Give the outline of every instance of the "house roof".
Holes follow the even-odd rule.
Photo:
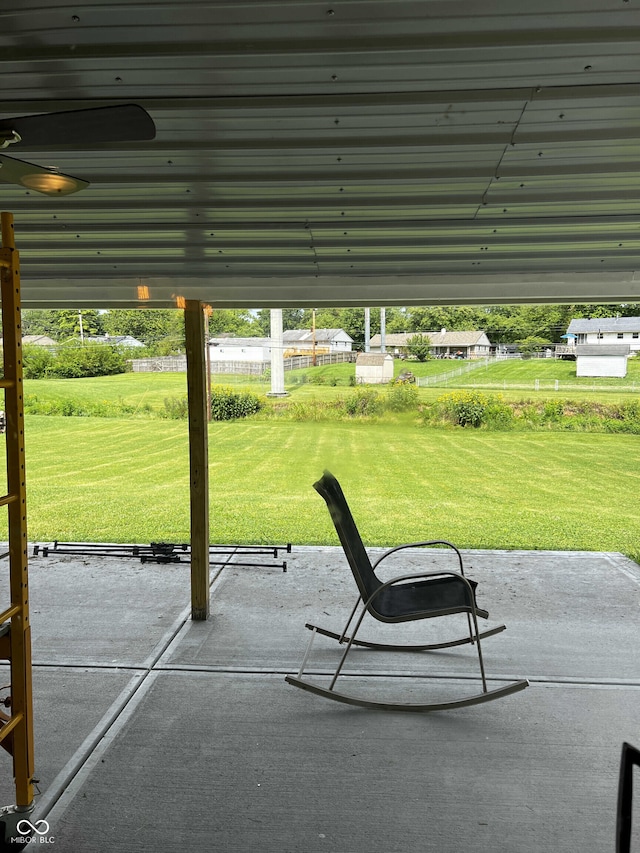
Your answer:
[[[488,339],[483,331],[448,331],[444,332],[431,332],[427,333],[433,346],[471,346],[478,345],[485,342],[489,345]]]
[[[272,346],[272,342],[270,338],[260,337],[235,337],[227,334],[209,338],[209,342],[211,346],[237,347],[256,347],[267,348]]]
[[[385,335],[385,345],[391,347],[406,347],[409,339],[416,336],[424,336],[429,338],[432,346],[472,346],[484,343],[489,346],[489,342],[484,331],[430,331],[426,332],[394,333]],[[371,337],[370,346],[381,346],[381,334],[376,334]]]
[[[4,86],[0,120],[73,109],[140,104],[155,122],[156,138],[127,142],[24,134],[17,143],[12,120],[4,122],[4,137],[15,141],[1,152],[0,197],[2,209],[13,212],[22,265],[22,298],[24,307],[171,307],[180,299],[202,300],[218,307],[274,307],[637,301],[640,243],[637,239],[640,115],[640,10],[637,3],[608,0],[500,0],[496,3],[345,0],[332,6],[298,0],[215,0],[164,0],[156,4],[86,0],[75,9],[65,0],[22,0],[2,8],[0,66]],[[91,186],[73,195],[46,197],[29,187],[6,182],[18,159],[88,179]]]
[[[640,332],[640,317],[608,317],[610,318],[572,319],[568,328],[568,334],[573,334],[595,332],[623,332],[627,331],[634,332]]]
[[[53,346],[57,344],[53,339],[48,336],[44,335],[27,335],[22,337],[22,344],[25,345]]]
[[[145,345],[133,336],[127,335],[105,335],[103,336],[91,336],[87,337],[87,340],[93,342],[106,343],[115,345],[119,345],[137,347],[142,347]]]
[[[315,336],[316,342],[331,342],[340,337],[349,341],[353,342],[353,338],[342,329],[317,328],[314,333],[310,330],[288,330],[283,333],[283,340],[288,343],[293,342],[311,342]]]

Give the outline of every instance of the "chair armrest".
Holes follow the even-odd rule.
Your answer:
[[[389,556],[397,552],[405,549],[435,545],[444,545],[454,550],[457,555],[460,569],[460,573],[464,578],[464,572],[462,555],[459,549],[452,543],[446,540],[428,540],[400,545],[388,550],[374,562],[372,567],[374,571],[381,562]]]
[[[471,608],[472,614],[484,616],[487,612],[482,610],[476,606],[475,601],[474,589],[468,579],[462,573],[444,570],[435,570],[435,571],[412,573],[399,576],[382,583],[376,590],[363,604],[366,610],[372,602],[381,591],[400,582],[442,576],[451,576],[460,579],[468,588],[470,594]]]

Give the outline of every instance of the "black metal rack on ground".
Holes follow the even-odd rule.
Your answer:
[[[33,556],[66,555],[132,558],[139,558],[141,562],[172,563],[190,562],[190,546],[186,542],[181,544],[162,542],[152,543],[148,545],[128,544],[114,544],[75,542],[60,542],[56,540],[48,544],[34,544]],[[291,542],[283,546],[259,545],[252,546],[220,545],[213,545],[209,547],[210,565],[221,566],[230,565],[249,568],[272,567],[268,562],[230,562],[231,557],[260,555],[271,556],[274,560],[278,559],[280,552],[291,553]],[[284,561],[274,566],[286,573],[288,564]],[[212,558],[227,556],[227,560],[217,560]]]

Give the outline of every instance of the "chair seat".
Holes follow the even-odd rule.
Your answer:
[[[471,610],[472,604],[469,588],[464,581],[456,577],[447,576],[400,584],[384,588],[373,600],[370,607],[373,614],[383,621],[401,621],[431,617],[440,613],[467,612]],[[474,603],[477,583],[469,580],[473,593]]]

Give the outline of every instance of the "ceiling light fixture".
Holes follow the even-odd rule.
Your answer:
[[[21,176],[19,180],[22,185],[28,188],[45,194],[56,195],[66,195],[77,191],[85,187],[88,183],[57,172],[42,172],[29,173]]]

